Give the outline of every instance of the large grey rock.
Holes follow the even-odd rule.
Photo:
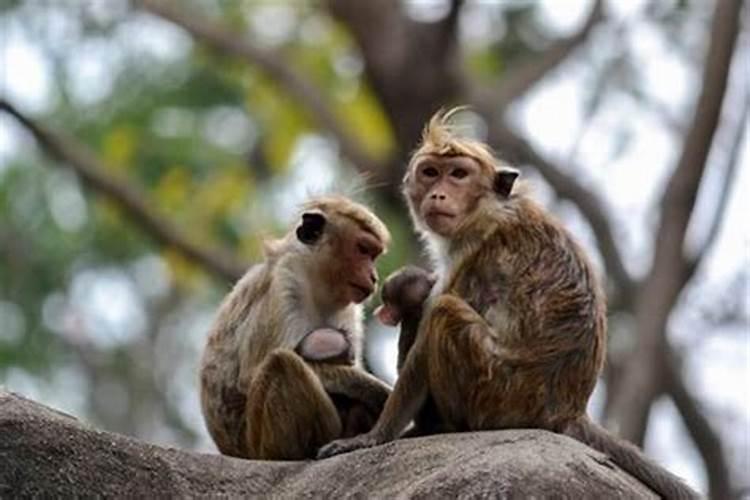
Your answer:
[[[0,390],[0,497],[34,496],[57,497],[125,496],[145,498],[211,496],[261,496],[281,498],[524,498],[657,498],[649,489],[622,471],[603,455],[566,437],[540,430],[517,430],[443,435],[403,440],[322,461],[298,462],[249,461],[158,447],[123,436],[90,428],[72,417],[9,392]]]

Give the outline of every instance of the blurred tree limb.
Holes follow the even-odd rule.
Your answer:
[[[665,390],[672,399],[680,414],[691,438],[696,446],[706,469],[709,486],[709,497],[715,499],[731,499],[733,495],[729,471],[720,437],[704,414],[697,401],[686,385],[674,361],[674,357],[667,354],[662,358]]]
[[[337,141],[344,157],[351,161],[360,172],[368,172],[377,171],[377,161],[365,152],[362,147],[340,122],[329,105],[326,97],[320,89],[284,61],[278,53],[262,49],[228,29],[204,19],[194,12],[187,11],[183,5],[178,5],[170,0],[139,0],[135,2],[149,12],[181,27],[197,40],[206,44],[218,52],[240,58],[249,63],[258,67],[283,88],[304,108],[308,110],[320,127],[333,135]]]
[[[223,250],[204,248],[191,240],[168,220],[160,215],[150,204],[145,195],[133,186],[109,173],[112,169],[107,169],[89,148],[62,134],[51,130],[24,114],[5,99],[0,98],[0,110],[9,114],[31,133],[43,150],[51,157],[69,166],[89,188],[104,195],[118,204],[131,219],[162,245],[174,248],[196,264],[224,280],[234,282],[242,276],[248,266],[239,262],[229,253]]]
[[[578,31],[572,35],[558,40],[553,43],[541,53],[520,65],[497,81],[492,84],[490,88],[479,91],[480,99],[487,99],[487,106],[504,109],[523,95],[567,59],[580,45],[587,40],[593,29],[597,24],[606,19],[603,0],[597,0],[584,23]]]
[[[694,117],[685,137],[683,149],[674,171],[668,182],[662,199],[660,219],[655,240],[655,250],[651,270],[638,291],[635,313],[637,346],[625,363],[623,376],[613,402],[612,415],[620,435],[634,442],[642,443],[651,403],[661,387],[658,376],[660,356],[669,349],[665,334],[667,321],[689,274],[690,266],[684,251],[685,236],[718,122],[725,93],[732,56],[739,29],[741,0],[718,0],[714,14],[700,93]]]
[[[703,244],[693,255],[688,258],[688,268],[687,279],[689,280],[699,266],[703,258],[708,252],[711,245],[715,241],[721,227],[738,169],[740,152],[743,140],[747,140],[748,118],[750,114],[750,87],[746,87],[743,91],[743,98],[744,102],[739,111],[737,122],[732,135],[729,139],[730,143],[723,168],[724,175],[718,207],[716,209]],[[750,82],[744,82],[746,86]]]

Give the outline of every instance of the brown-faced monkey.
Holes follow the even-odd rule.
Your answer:
[[[446,431],[472,431],[511,428],[539,428],[566,434],[612,457],[616,463],[666,498],[693,498],[697,495],[680,480],[642,455],[635,447],[613,437],[589,419],[585,409],[604,361],[606,337],[606,300],[588,258],[567,231],[515,184],[519,172],[499,165],[487,145],[455,135],[448,122],[449,114],[439,113],[427,124],[421,144],[411,159],[404,181],[404,191],[414,224],[426,242],[439,277],[424,307],[416,338],[382,414],[371,431],[355,438],[335,441],[323,447],[318,456],[327,456],[394,440],[431,397],[442,425]]]
[[[386,385],[361,369],[362,303],[374,291],[377,278],[374,262],[388,245],[390,236],[382,222],[366,208],[345,198],[332,196],[314,199],[305,204],[295,228],[280,240],[267,243],[265,260],[251,268],[224,300],[208,338],[202,359],[200,373],[202,411],[209,431],[221,453],[238,457],[260,459],[311,459],[319,447],[331,440],[367,431],[377,418],[389,393]]]

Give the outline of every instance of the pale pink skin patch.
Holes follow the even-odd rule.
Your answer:
[[[305,359],[313,361],[321,361],[342,356],[350,349],[350,344],[343,333],[337,330],[330,328],[320,328],[308,334],[300,343],[297,348],[298,353]]]

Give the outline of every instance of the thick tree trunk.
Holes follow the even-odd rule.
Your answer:
[[[507,498],[656,498],[648,489],[622,471],[603,455],[566,437],[543,431],[525,430],[456,434],[402,440],[375,448],[321,461],[301,462],[269,462],[240,460],[217,455],[193,453],[157,447],[126,437],[92,429],[73,418],[12,393],[0,390],[0,497],[62,497],[123,496],[147,498],[217,495],[226,496],[270,496],[288,498],[310,497],[429,498],[468,496]]]

